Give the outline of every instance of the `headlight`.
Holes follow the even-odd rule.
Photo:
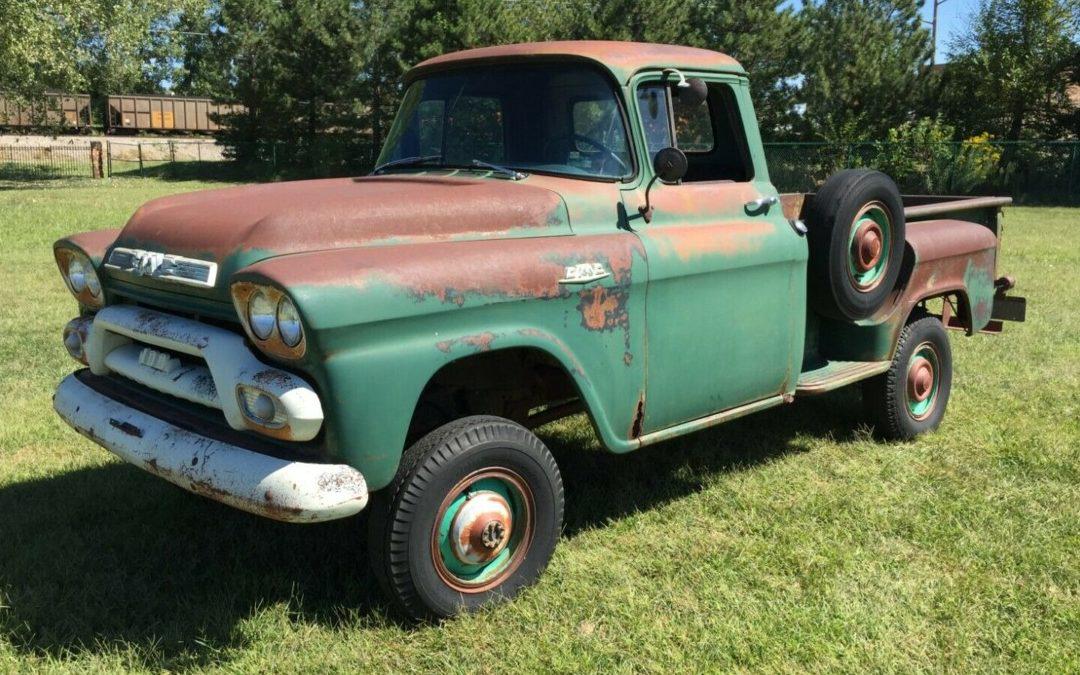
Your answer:
[[[269,339],[273,332],[275,320],[274,306],[268,297],[266,292],[258,289],[250,298],[248,306],[248,320],[253,334],[261,340]]]
[[[91,260],[83,252],[70,248],[56,248],[55,257],[62,275],[69,289],[80,303],[92,307],[101,307],[104,303],[101,283]]]
[[[298,312],[294,304],[287,296],[283,296],[279,303],[277,310],[277,328],[283,342],[290,347],[294,347],[299,344],[303,336],[303,331]]]
[[[68,281],[73,291],[77,294],[82,292],[86,287],[86,277],[85,264],[78,256],[74,256],[70,262],[68,268]]]
[[[281,290],[272,286],[242,281],[231,284],[231,290],[235,307],[249,337],[264,353],[284,359],[295,360],[303,357],[306,350],[306,341],[302,322],[295,303]]]

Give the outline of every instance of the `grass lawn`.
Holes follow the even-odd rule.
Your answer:
[[[439,625],[405,626],[390,617],[368,574],[358,520],[297,527],[261,520],[184,492],[121,462],[68,429],[49,407],[52,387],[75,366],[61,346],[60,330],[76,309],[52,261],[50,243],[64,233],[119,225],[145,199],[210,184],[133,179],[0,189],[0,580],[0,670],[93,671],[187,669],[242,671],[581,671],[810,670],[1080,672],[1080,209],[1008,208],[1001,271],[1015,275],[1030,304],[1027,324],[1009,324],[1001,337],[953,337],[956,371],[950,410],[940,431],[909,444],[876,443],[860,421],[858,392],[843,391],[783,407],[621,458],[601,453],[585,419],[576,416],[541,432],[558,457],[567,487],[567,527],[551,565],[539,584],[512,603]]]

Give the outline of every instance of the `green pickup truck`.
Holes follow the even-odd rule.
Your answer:
[[[694,48],[614,42],[553,42],[475,49],[426,60],[406,74],[403,102],[371,176],[253,185],[160,198],[141,206],[123,228],[72,235],[55,243],[55,259],[80,311],[64,330],[64,347],[83,367],[61,381],[54,408],[76,430],[129,462],[193,492],[264,517],[293,522],[327,521],[367,511],[372,570],[396,606],[415,617],[442,617],[514,594],[537,578],[551,558],[563,521],[564,495],[557,463],[532,428],[584,411],[607,450],[622,453],[860,381],[870,422],[885,439],[906,439],[939,426],[953,385],[947,327],[972,333],[1000,331],[1001,320],[1024,320],[1024,300],[1006,295],[1013,282],[996,274],[1002,198],[902,197],[888,176],[869,170],[840,171],[813,194],[779,195],[770,181],[744,69],[724,54]]]

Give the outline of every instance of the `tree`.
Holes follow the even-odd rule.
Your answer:
[[[78,1],[0,0],[0,74],[0,91],[25,98],[39,97],[47,89],[79,90],[86,86],[86,78],[78,69],[77,50]]]
[[[1076,0],[984,0],[971,20],[969,30],[957,37],[951,45],[951,58],[940,83],[940,95],[947,120],[956,126],[963,138],[986,131],[1003,140],[1016,141],[1024,137],[1060,138],[1068,131],[1067,124],[1075,125],[1075,106],[1069,100],[1067,88],[1080,76],[1080,48],[1076,41],[1080,28],[1080,2]],[[1005,165],[1013,158],[1008,148],[1002,160]],[[1071,126],[1073,136],[1080,130]]]
[[[922,27],[917,0],[828,0],[819,5],[805,6],[808,32],[807,49],[803,52],[804,74],[798,95],[805,105],[802,126],[807,136],[832,141],[875,140],[884,137],[889,129],[909,118],[917,103],[920,79],[930,55],[929,33]]]
[[[714,0],[693,3],[690,8],[690,44],[724,52],[739,60],[750,76],[755,107],[763,136],[767,139],[789,137],[794,133],[797,77],[802,67],[803,45],[807,44],[806,22],[783,0]]]

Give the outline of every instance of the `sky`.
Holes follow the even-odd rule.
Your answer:
[[[938,8],[938,27],[935,63],[948,62],[949,45],[953,34],[966,29],[968,25],[968,19],[978,8],[979,0],[945,0]],[[933,0],[923,0],[924,4],[922,11],[928,31],[933,13]],[[791,0],[788,5],[797,9],[803,6],[805,0]]]
[[[969,17],[978,9],[978,0],[947,0],[938,7],[938,25],[936,63],[948,62],[949,44],[953,33],[966,30]],[[923,16],[929,22],[933,13],[933,0],[928,0],[923,10]]]

